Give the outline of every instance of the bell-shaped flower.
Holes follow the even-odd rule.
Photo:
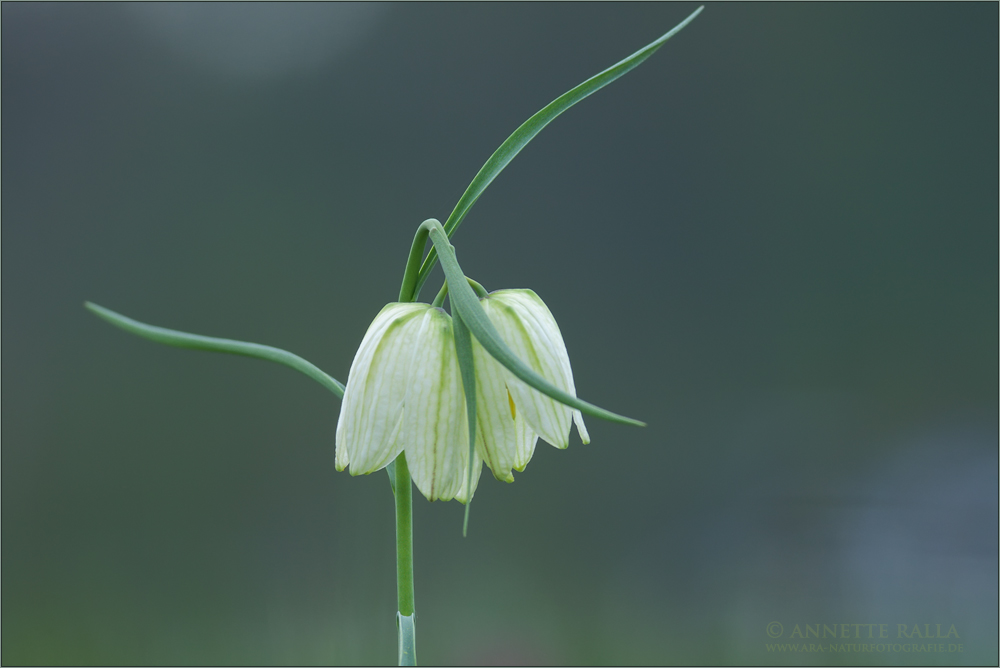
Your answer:
[[[561,403],[530,387],[493,358],[477,341],[473,340],[473,352],[476,374],[477,396],[477,450],[499,480],[513,481],[511,469],[522,471],[533,455],[536,439],[540,436],[555,447],[562,449],[568,446],[571,423],[575,422],[582,442],[589,443],[589,437],[580,412]],[[498,290],[479,300],[480,304],[507,346],[527,365],[551,384],[571,395],[576,395],[570,362],[559,327],[546,305],[532,290],[526,289]]]
[[[457,499],[465,504],[474,493],[483,462],[477,452],[474,458],[471,494],[467,482],[469,442],[466,406],[456,351],[451,317],[441,309],[419,303],[390,303],[382,309],[367,331],[353,361],[343,399],[336,435],[336,468],[341,471],[349,466],[352,475],[367,474],[385,467],[403,451],[414,483],[430,501]]]
[[[352,364],[336,432],[336,469],[350,468],[351,475],[367,474],[385,467],[403,451],[415,485],[430,501],[455,499],[467,503],[468,441],[467,408],[456,350],[452,318],[440,308],[418,303],[392,303],[383,308],[368,329]],[[571,426],[575,421],[582,442],[590,443],[581,413],[530,387],[497,361],[473,337],[472,348],[476,382],[477,428],[472,485],[473,495],[485,460],[497,479],[513,482],[512,470],[523,471],[532,456],[539,436],[558,448],[567,448]],[[575,387],[566,347],[556,321],[542,300],[531,290],[499,290],[479,301],[504,343],[533,371],[562,391],[575,396]]]

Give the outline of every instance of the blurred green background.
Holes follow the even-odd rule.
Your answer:
[[[998,324],[998,8],[996,4],[780,4],[714,4],[644,65],[560,117],[517,158],[481,198],[454,239],[464,269],[489,288],[531,287],[545,299],[562,327],[581,397],[649,422],[643,430],[589,420],[592,444],[559,451],[540,443],[533,462],[510,486],[484,473],[464,540],[461,505],[415,499],[417,657],[426,664],[986,664],[997,662]],[[424,217],[444,219],[487,156],[527,117],[564,91],[659,36],[697,7],[685,4],[210,4],[20,4],[2,4],[2,659],[4,664],[226,664],[391,663],[395,660],[393,509],[386,475],[352,478],[332,466],[338,401],[304,376],[264,362],[160,347],[110,327],[81,308],[85,298],[149,323],[286,347],[345,382],[355,348],[377,311],[395,298],[413,231]],[[794,625],[885,624],[893,643],[962,643],[962,653],[769,651],[767,643],[795,642]],[[897,639],[900,624],[954,627],[961,640]],[[438,269],[422,295],[431,298],[441,282]]]

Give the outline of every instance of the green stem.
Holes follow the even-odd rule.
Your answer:
[[[481,284],[474,280],[470,278],[466,277],[466,279],[469,284],[473,289],[479,298],[483,298],[488,297],[488,292]]]
[[[415,302],[419,294],[419,289],[417,282],[424,254],[424,250],[427,242],[429,231],[426,226],[420,225],[414,237],[409,254],[399,295],[398,302]]]
[[[414,595],[412,553],[412,494],[411,479],[406,462],[405,453],[400,453],[395,462],[395,493],[397,556],[397,577],[398,609],[401,614],[408,616],[414,614]]]
[[[415,639],[413,630],[414,596],[412,534],[412,492],[411,481],[404,452],[395,459],[395,483],[394,488],[396,519],[397,577],[398,616],[397,621],[399,629],[399,665],[416,666],[415,648]]]
[[[395,499],[396,521],[397,579],[398,614],[397,619],[399,665],[416,666],[415,645],[413,559],[412,540],[412,485],[404,453],[400,453],[390,467],[390,479]],[[440,222],[428,220],[419,226],[412,242],[399,295],[399,302],[414,302],[419,294],[418,276],[428,238],[435,225],[440,229]],[[432,305],[440,307],[448,293],[448,281],[444,282]],[[475,434],[475,402],[473,394],[469,407],[470,423],[469,434]],[[483,297],[487,295],[486,290],[477,282],[467,279],[478,296]],[[468,505],[467,501],[463,536],[467,530],[468,516]],[[463,329],[471,352],[471,338],[467,330]],[[470,475],[473,454],[471,450],[475,441],[470,441]],[[462,377],[467,386],[474,387],[468,378]],[[460,328],[462,323],[456,322]],[[471,490],[471,476],[469,482]]]
[[[398,666],[416,666],[414,616],[414,595],[412,531],[412,485],[404,451],[395,459],[391,478],[395,501],[397,568],[397,591],[398,609],[397,620],[398,642]],[[422,224],[416,232],[409,254],[399,295],[399,302],[414,302],[417,296],[416,282],[428,237],[428,228]],[[445,295],[446,286],[441,289]]]
[[[434,299],[431,305],[438,308],[442,307],[445,299],[448,293],[447,281],[445,281],[442,286],[438,293]]]

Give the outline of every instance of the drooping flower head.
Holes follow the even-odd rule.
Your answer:
[[[367,331],[351,367],[337,429],[336,462],[338,471],[348,467],[353,475],[370,473],[388,465],[402,451],[416,486],[430,500],[468,500],[468,431],[467,412],[455,344],[452,318],[441,309],[418,303],[392,303],[383,308]],[[571,423],[575,420],[583,443],[590,441],[580,413],[524,384],[473,340],[477,401],[477,427],[472,484],[473,495],[484,459],[499,480],[513,481],[512,469],[522,471],[530,459],[539,436],[559,448],[567,447]],[[505,342],[525,364],[557,388],[576,396],[569,360],[559,328],[545,304],[532,290],[501,290],[481,299],[481,305]]]
[[[452,319],[444,310],[420,303],[390,303],[383,308],[367,331],[352,364],[336,431],[336,468],[341,471],[350,466],[351,475],[367,474],[385,467],[405,450],[408,468],[417,487],[430,501],[456,498],[463,503],[470,499],[465,474],[468,463],[468,427],[464,396],[455,348]],[[473,481],[473,494],[481,467],[481,460],[476,457]]]
[[[512,481],[511,468],[522,472],[531,457],[538,436],[560,449],[568,447],[571,422],[575,421],[583,444],[589,443],[589,437],[581,413],[531,388],[494,359],[478,342],[474,340],[473,347],[479,400],[477,449],[498,479]],[[480,300],[484,310],[506,344],[529,367],[558,388],[575,396],[575,387],[567,351],[559,328],[549,309],[531,289],[499,290]]]

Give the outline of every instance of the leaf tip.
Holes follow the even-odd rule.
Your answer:
[[[105,320],[112,321],[111,316],[119,315],[112,311],[95,303],[88,301],[84,301],[83,304],[86,309],[97,316]]]

